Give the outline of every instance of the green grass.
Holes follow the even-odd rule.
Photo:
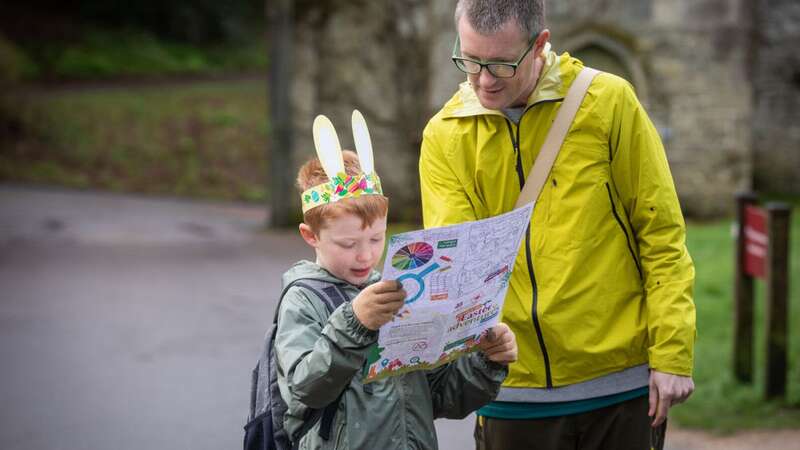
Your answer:
[[[696,344],[694,377],[697,389],[687,403],[674,407],[670,416],[682,426],[710,429],[725,432],[747,428],[800,428],[800,324],[800,280],[796,276],[800,267],[800,208],[794,207],[791,236],[789,327],[790,331],[789,354],[788,393],[786,400],[767,402],[763,400],[765,348],[764,327],[764,287],[762,281],[757,281],[755,328],[756,334],[754,343],[756,354],[755,379],[752,385],[738,383],[734,378],[732,368],[733,306],[733,274],[734,260],[730,221],[707,224],[688,224],[688,245],[696,267],[695,301],[697,308],[698,335]]]
[[[6,128],[6,133],[0,133],[0,181],[47,183],[76,187],[87,187],[117,191],[218,199],[260,201],[265,199],[267,123],[266,118],[266,81],[255,80],[181,83],[177,81],[171,83],[48,89],[0,96],[0,127]]]

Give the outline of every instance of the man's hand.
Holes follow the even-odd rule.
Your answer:
[[[406,294],[402,288],[402,284],[393,280],[386,280],[372,284],[360,292],[352,302],[353,311],[357,319],[367,328],[371,330],[377,330],[384,324],[389,322],[403,305]]]
[[[669,408],[684,401],[691,395],[694,390],[694,384],[691,377],[682,376],[651,370],[650,374],[649,389],[649,410],[648,415],[654,418],[651,425],[654,427],[661,425],[666,419]]]
[[[494,362],[506,365],[517,360],[517,352],[518,350],[514,333],[511,330],[505,323],[499,323],[488,330],[486,335],[482,338],[478,344],[478,348],[483,352],[486,358]]]

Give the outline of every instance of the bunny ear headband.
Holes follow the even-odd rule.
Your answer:
[[[366,123],[362,115],[358,110],[354,110],[352,116],[352,127],[356,149],[362,172],[355,175],[346,174],[343,160],[341,147],[334,127],[330,120],[323,115],[318,115],[315,119],[313,125],[313,136],[317,154],[322,166],[330,181],[313,187],[303,192],[301,197],[303,213],[315,207],[341,200],[367,194],[382,195],[380,180],[374,170],[374,164],[371,141]]]

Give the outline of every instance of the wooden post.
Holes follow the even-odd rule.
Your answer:
[[[292,130],[292,108],[290,96],[291,84],[293,41],[293,0],[266,0],[268,50],[269,54],[269,73],[268,90],[270,143],[267,151],[268,177],[266,181],[270,201],[269,228],[281,228],[293,224],[293,213],[299,204],[298,196],[294,194],[293,183],[294,175],[291,156],[293,147]]]
[[[766,373],[766,387],[765,394],[767,398],[782,397],[786,391],[788,340],[788,329],[787,325],[788,311],[789,238],[790,215],[791,209],[786,203],[768,203],[766,207],[769,242],[767,249],[766,305],[766,358],[767,362]]]
[[[753,376],[753,322],[754,300],[754,288],[753,277],[745,273],[744,263],[745,257],[745,209],[747,205],[755,204],[757,199],[754,193],[747,192],[737,194],[736,198],[737,204],[737,232],[735,258],[734,327],[734,346],[733,350],[734,364],[734,374],[737,379],[744,382],[752,382]]]

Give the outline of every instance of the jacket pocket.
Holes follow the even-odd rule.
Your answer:
[[[560,181],[548,189],[552,194],[548,229],[557,239],[551,239],[543,244],[549,249],[548,253],[560,253],[564,251],[564,247],[575,250],[585,251],[596,247],[610,228],[608,221],[610,217],[605,189],[602,180],[597,180],[576,182],[569,180],[565,182]]]
[[[345,443],[344,443],[346,423],[343,420],[338,427],[335,435],[334,444],[333,448],[337,450],[342,449],[346,449]]]

